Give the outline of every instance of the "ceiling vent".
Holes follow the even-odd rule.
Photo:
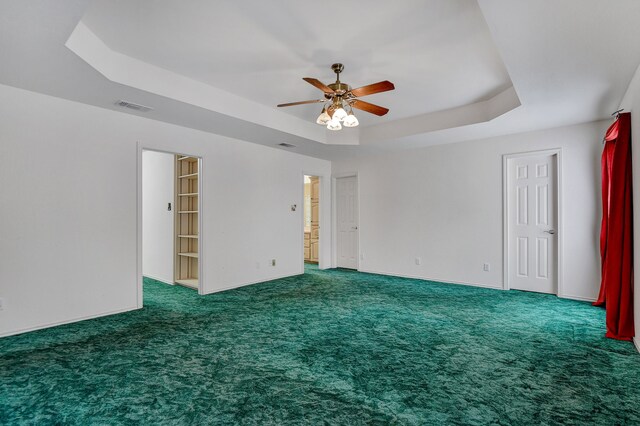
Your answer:
[[[115,105],[126,108],[142,112],[148,112],[153,110],[153,108],[146,106],[130,102],[124,100],[120,100],[115,103]]]
[[[277,145],[280,146],[287,148],[293,148],[297,146],[292,144],[286,143],[281,143]]]

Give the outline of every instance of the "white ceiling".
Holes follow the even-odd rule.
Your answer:
[[[322,1],[322,10],[338,12],[333,19],[318,14],[318,9],[303,1],[239,1],[229,2],[157,0],[125,1],[96,0],[86,12],[82,20],[107,46],[116,51],[271,107],[280,103],[321,98],[322,92],[303,81],[301,77],[315,77],[328,84],[336,79],[329,65],[340,61],[346,66],[341,81],[357,87],[383,80],[394,81],[396,91],[372,96],[366,100],[390,108],[390,113],[382,118],[359,112],[361,124],[378,123],[456,107],[484,100],[501,92],[512,84],[476,1],[465,0],[405,0],[401,3],[377,0]],[[282,111],[307,120],[317,116],[321,108],[318,104],[286,108]]]
[[[394,2],[348,1],[339,11],[340,21],[332,20],[336,12],[319,13],[315,3],[290,0],[225,2],[164,0],[95,1],[83,0],[17,2],[0,0],[0,83],[124,112],[112,104],[121,98],[156,108],[142,116],[272,146],[282,141],[296,144],[295,152],[329,159],[480,138],[604,119],[617,107],[640,61],[640,0],[562,0],[431,0]],[[396,84],[397,91],[370,96],[367,100],[391,108],[388,117],[363,119],[365,127],[329,134],[313,123],[318,106],[276,109],[276,103],[317,98],[320,92],[301,80],[304,76],[316,77],[327,83],[333,79],[328,65],[339,60],[347,66],[341,79],[355,87],[388,78]],[[81,20],[103,46],[80,58],[64,45],[76,34],[76,46],[82,45],[77,29]],[[321,10],[331,12],[334,2],[324,2]],[[346,135],[346,140],[337,141],[335,133]],[[199,88],[199,100],[193,94],[194,88]]]

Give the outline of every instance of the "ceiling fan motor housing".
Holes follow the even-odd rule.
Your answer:
[[[331,94],[325,94],[325,96],[328,100],[334,96],[341,96],[351,90],[351,87],[347,84],[339,82],[335,82],[337,83],[328,84],[328,87],[332,89],[335,93],[335,95]]]

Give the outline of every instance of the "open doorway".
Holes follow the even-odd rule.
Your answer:
[[[138,305],[142,307],[142,285],[144,277],[170,285],[179,285],[196,290],[202,295],[202,283],[200,279],[202,267],[200,256],[202,243],[200,238],[202,205],[201,189],[201,159],[195,156],[144,149],[140,149],[139,160],[139,236],[139,276]]]
[[[319,264],[320,242],[320,176],[304,175],[303,221],[304,225],[304,263],[311,264]]]

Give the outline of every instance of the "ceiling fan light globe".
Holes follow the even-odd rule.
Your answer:
[[[331,119],[330,115],[324,110],[323,110],[321,114],[318,117],[316,122],[320,125],[326,125]]]
[[[355,127],[359,125],[359,122],[355,115],[354,116],[351,112],[343,121],[344,128],[345,127]]]
[[[333,119],[338,119],[336,120],[343,121],[347,116],[347,112],[341,107],[336,110],[335,111],[333,115]]]
[[[335,113],[333,118],[327,123],[327,129],[335,131],[343,129],[342,128],[342,124],[341,126],[340,121],[335,118]]]

